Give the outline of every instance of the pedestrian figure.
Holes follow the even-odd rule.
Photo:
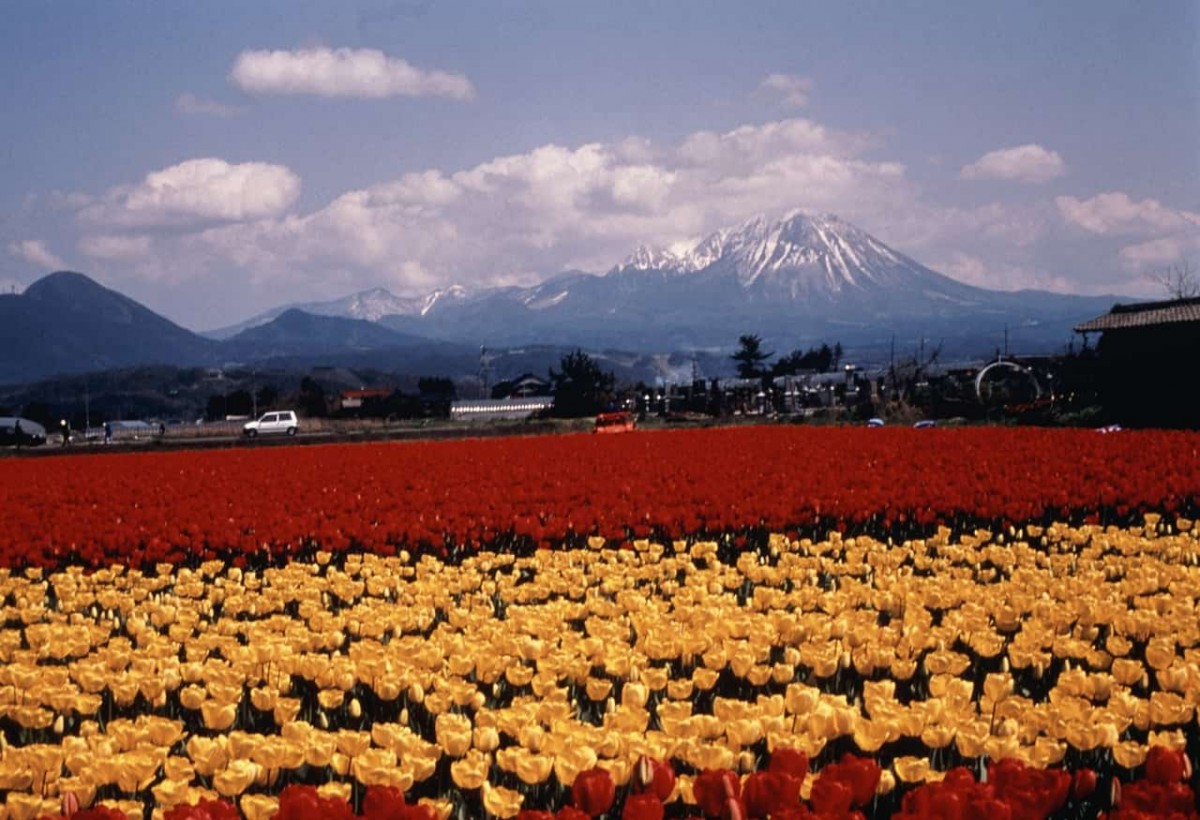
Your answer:
[[[69,429],[66,419],[60,420],[60,424],[62,439],[62,446],[65,447],[69,445]]]
[[[104,424],[104,438],[105,444],[110,444],[112,439],[112,426],[110,421],[106,421]]]
[[[14,427],[14,434],[15,444],[18,450],[22,446],[23,433],[20,421],[20,419],[16,419]]]

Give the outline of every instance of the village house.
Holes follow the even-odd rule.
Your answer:
[[[1098,344],[1101,402],[1108,416],[1121,424],[1134,426],[1193,427],[1200,425],[1200,412],[1194,398],[1194,386],[1200,374],[1200,297],[1114,306],[1110,312],[1077,325],[1074,330],[1084,336],[1086,347],[1091,333],[1101,334]]]

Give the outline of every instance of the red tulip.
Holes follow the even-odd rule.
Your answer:
[[[1163,784],[1177,783],[1183,779],[1187,761],[1182,752],[1168,749],[1163,746],[1152,746],[1145,761],[1147,779],[1154,783]]]
[[[807,754],[802,751],[787,747],[783,747],[773,750],[767,770],[774,772],[781,772],[797,779],[802,784],[809,771],[809,760]]]
[[[664,820],[664,807],[662,801],[652,793],[642,793],[630,795],[626,800],[622,810],[622,820]]]
[[[749,813],[755,817],[765,817],[796,806],[799,801],[801,781],[793,776],[777,771],[766,770],[753,773],[746,778],[742,788],[742,797]]]
[[[1073,775],[1072,792],[1072,796],[1077,800],[1082,800],[1087,798],[1095,792],[1097,785],[1097,776],[1095,771],[1090,768],[1085,767],[1077,770]]]
[[[706,817],[719,817],[727,801],[740,796],[741,783],[736,773],[727,769],[714,770],[706,769],[693,781],[693,792],[698,805]]]
[[[612,805],[615,799],[615,785],[611,775],[606,769],[595,767],[578,773],[572,785],[572,798],[575,807],[594,818],[606,812]]]
[[[554,816],[555,820],[590,820],[590,816],[581,810],[571,806],[563,806]]]
[[[667,801],[674,790],[676,781],[676,776],[673,768],[669,762],[643,756],[639,761],[636,773],[638,786],[643,791],[653,795],[661,802]]]

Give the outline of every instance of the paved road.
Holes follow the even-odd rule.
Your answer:
[[[477,438],[519,435],[540,435],[590,430],[589,421],[546,420],[507,424],[438,423],[420,426],[334,430],[301,431],[295,436],[278,435],[262,436],[251,439],[232,431],[215,431],[211,436],[190,426],[185,432],[172,427],[162,436],[155,434],[137,438],[118,438],[106,445],[102,439],[91,439],[85,442],[74,441],[65,448],[51,438],[50,442],[40,447],[0,448],[0,456],[42,456],[110,452],[268,447],[382,441]]]

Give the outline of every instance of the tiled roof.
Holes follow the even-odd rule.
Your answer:
[[[1117,305],[1108,313],[1075,326],[1075,332],[1091,332],[1140,328],[1170,324],[1192,322],[1200,322],[1200,298],[1187,299],[1126,305]]]

